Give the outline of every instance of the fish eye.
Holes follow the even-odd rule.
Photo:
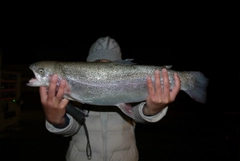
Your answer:
[[[44,70],[41,68],[40,67],[39,72],[40,74],[44,74]]]

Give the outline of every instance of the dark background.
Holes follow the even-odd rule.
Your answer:
[[[190,99],[184,92],[180,92],[175,102],[171,105],[167,114],[160,122],[149,125],[137,124],[136,131],[137,142],[141,161],[163,160],[239,160],[239,61],[239,27],[237,17],[237,10],[213,10],[213,8],[196,10],[196,6],[185,7],[184,3],[176,3],[172,6],[142,2],[137,5],[132,2],[98,2],[94,1],[74,3],[70,5],[61,2],[43,3],[31,3],[27,1],[20,2],[1,3],[1,34],[1,42],[0,46],[2,55],[1,69],[20,72],[25,82],[31,78],[32,74],[28,67],[33,62],[43,60],[76,61],[85,61],[90,47],[99,37],[109,36],[115,39],[120,45],[123,55],[123,59],[132,58],[139,64],[156,65],[173,65],[174,70],[195,70],[203,72],[209,79],[208,100],[206,104],[199,104]],[[23,93],[28,87],[23,87],[22,92],[24,103],[21,108],[23,115],[29,119],[24,118],[20,123],[20,130],[14,130],[10,132],[9,137],[1,139],[0,160],[32,160],[64,160],[65,153],[68,146],[69,139],[48,133],[44,126],[44,117],[36,90],[32,93]],[[178,8],[180,4],[184,5]]]

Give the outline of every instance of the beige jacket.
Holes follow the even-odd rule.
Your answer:
[[[132,120],[127,116],[117,107],[96,107],[90,108],[88,115],[85,120],[86,125],[88,130],[92,155],[91,161],[139,161],[138,151],[136,146],[135,133],[135,123],[137,122],[141,123],[156,122],[163,118],[166,113],[168,108],[166,108],[156,115],[150,117],[143,114],[142,110],[145,103],[144,101],[138,105],[133,107],[134,115],[136,119]],[[65,128],[61,129],[56,128],[48,122],[46,120],[46,129],[53,133],[64,135],[65,137],[72,136],[66,157],[66,161],[89,161],[86,154],[86,149],[87,141],[86,136],[84,130],[77,121],[67,114],[70,119],[69,125]]]

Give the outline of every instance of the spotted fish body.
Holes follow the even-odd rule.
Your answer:
[[[67,88],[64,97],[74,101],[89,104],[111,106],[118,106],[123,112],[131,117],[133,117],[126,104],[146,100],[148,93],[146,80],[147,76],[151,76],[154,82],[154,74],[155,70],[162,70],[166,66],[157,66],[124,64],[113,62],[104,63],[84,62],[68,62],[46,61],[42,61],[31,64],[30,68],[33,72],[36,78],[30,80],[27,85],[35,87],[44,86],[48,86],[50,78],[53,74],[57,74],[59,78],[59,82],[64,78],[67,82]],[[206,101],[206,88],[208,84],[208,80],[202,73],[193,71],[190,72],[186,71],[181,72],[168,69],[170,88],[172,89],[174,85],[174,73],[176,72],[180,78],[181,82],[181,90],[185,91],[189,96],[198,102],[205,103]],[[161,79],[162,85],[164,81]]]

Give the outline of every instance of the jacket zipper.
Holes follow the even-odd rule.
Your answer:
[[[103,155],[104,153],[103,160],[106,161],[107,161],[107,137],[106,139],[107,135],[106,137],[107,133],[107,112],[103,112],[101,113],[102,117],[103,129]]]

